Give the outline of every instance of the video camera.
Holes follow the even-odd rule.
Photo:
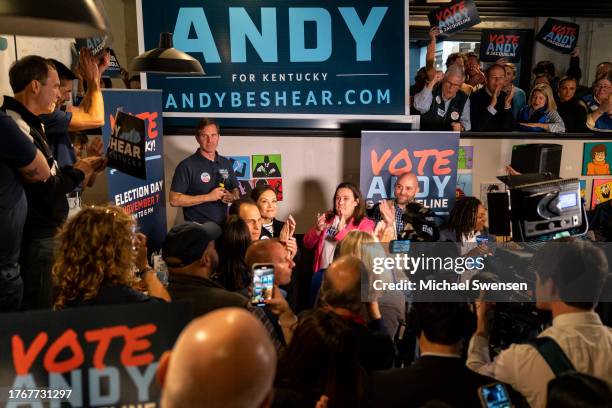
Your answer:
[[[572,236],[585,234],[588,228],[588,223],[585,209],[581,202],[579,180],[574,178],[570,179],[563,179],[555,176],[550,173],[535,173],[510,176],[502,176],[497,178],[509,187],[507,193],[495,193],[496,197],[490,201],[498,204],[489,206],[489,220],[507,220],[504,222],[492,223],[491,234],[507,235],[509,230],[514,242],[543,241],[555,239],[562,236]]]
[[[535,288],[535,272],[530,265],[532,254],[546,242],[565,236],[576,236],[585,234],[588,228],[586,211],[581,201],[579,180],[574,178],[570,179],[563,179],[550,173],[532,173],[518,175],[497,177],[508,187],[506,192],[489,193],[487,197],[489,205],[490,232],[499,235],[511,235],[514,242],[519,244],[522,249],[509,250],[502,245],[497,247],[496,257],[487,263],[487,271],[501,281],[514,281],[521,280],[529,283],[531,288]],[[533,289],[526,293],[518,292],[511,294],[511,299],[497,303],[494,320],[495,324],[491,338],[491,346],[498,351],[513,343],[522,342],[534,336],[548,319],[548,315],[534,308]]]

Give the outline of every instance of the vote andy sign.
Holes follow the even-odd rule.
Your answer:
[[[437,9],[430,12],[428,15],[429,20],[432,27],[438,27],[441,35],[449,35],[463,30],[480,23],[478,12],[473,0],[464,0],[460,1],[455,1],[447,5],[444,5]]]
[[[494,62],[502,58],[506,59],[509,62],[515,63],[520,62],[522,53],[524,52],[526,39],[526,30],[496,29],[483,29],[481,32],[480,59],[484,62]]]
[[[538,33],[535,39],[547,47],[559,52],[568,54],[573,51],[577,44],[579,32],[579,25],[569,22],[549,18]]]
[[[160,30],[173,32],[174,46],[199,60],[208,75],[192,77],[176,75],[147,74],[147,88],[163,90],[163,108],[165,117],[193,117],[204,116],[254,118],[316,119],[320,115],[362,118],[366,115],[375,118],[409,114],[404,84],[409,83],[405,54],[407,33],[406,16],[407,0],[382,0],[373,4],[356,0],[269,0],[262,2],[247,0],[216,0],[204,1],[182,0],[140,0],[140,22],[143,50],[157,47]]]
[[[109,65],[102,75],[104,77],[113,77],[117,78],[121,76],[121,68],[113,48],[109,48],[109,38],[106,36],[83,39],[76,39],[76,50],[77,52],[83,47],[89,48],[94,56],[99,58],[103,55],[104,51],[108,49],[110,53],[110,58]]]
[[[0,397],[0,405],[8,407],[58,407],[62,406],[83,407],[112,406],[157,407],[161,391],[154,378],[159,359],[164,351],[171,349],[180,332],[187,323],[189,316],[188,305],[184,303],[168,304],[149,304],[83,308],[71,310],[0,314]],[[46,391],[36,393],[30,390]]]
[[[457,155],[459,144],[459,134],[452,132],[405,132],[363,131],[361,140],[360,187],[365,196],[366,204],[368,208],[376,204],[382,199],[394,199],[394,187],[398,176],[407,172],[413,172],[417,177],[419,184],[419,192],[414,199],[438,213],[448,213],[454,204],[457,173]]]

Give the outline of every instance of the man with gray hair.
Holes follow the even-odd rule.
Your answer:
[[[414,100],[414,107],[421,113],[420,126],[420,130],[440,130],[469,131],[471,128],[470,115],[470,102],[467,94],[460,90],[465,78],[464,69],[457,65],[450,65],[445,74],[438,72],[422,91],[415,95]]]

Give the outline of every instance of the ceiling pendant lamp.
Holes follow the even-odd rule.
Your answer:
[[[203,67],[196,59],[181,51],[173,48],[172,33],[165,32],[160,34],[159,47],[145,52],[137,56],[130,64],[130,71],[154,73],[177,74],[194,74],[205,75]]]
[[[62,0],[58,2],[35,0],[0,0],[0,33],[7,34],[53,37],[76,38],[100,37],[106,33],[107,27],[103,16],[93,0]]]

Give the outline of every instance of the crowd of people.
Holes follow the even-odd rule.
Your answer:
[[[69,198],[77,199],[105,167],[101,141],[88,143],[77,136],[79,150],[73,149],[68,133],[101,126],[105,117],[99,82],[109,58],[96,59],[85,49],[79,57],[79,75],[88,85],[82,105],[61,109],[76,76],[60,63],[31,55],[16,61],[9,74],[14,97],[5,96],[0,109],[1,149],[0,220],[1,250],[0,311],[67,309],[103,305],[189,301],[195,316],[179,337],[173,350],[161,358],[158,375],[164,389],[161,406],[262,407],[308,407],[479,406],[481,386],[500,382],[516,406],[593,406],[612,399],[612,331],[594,310],[608,272],[608,261],[602,251],[587,241],[569,241],[563,254],[544,248],[534,256],[538,294],[562,293],[556,302],[544,296],[537,307],[553,314],[550,326],[538,336],[553,339],[571,365],[569,374],[555,371],[531,344],[516,344],[494,356],[489,353],[492,305],[485,302],[427,302],[396,292],[363,292],[373,279],[373,258],[385,255],[383,244],[401,237],[419,238],[424,230],[414,215],[424,208],[414,200],[420,186],[414,173],[399,174],[394,187],[394,198],[367,210],[360,188],[349,181],[338,184],[329,210],[313,215],[313,225],[298,242],[294,217],[279,221],[276,191],[270,186],[260,185],[243,198],[230,161],[217,152],[221,129],[212,119],[201,120],[196,129],[197,150],[177,166],[170,190],[170,205],[183,208],[185,221],[169,230],[161,251],[169,273],[167,286],[149,263],[146,236],[138,232],[133,217],[117,205],[87,206],[69,215]],[[612,105],[609,63],[599,64],[597,80],[581,99],[576,96],[579,80],[567,77],[558,79],[549,65],[527,94],[512,84],[516,69],[509,63],[492,64],[482,73],[477,56],[457,54],[448,59],[446,73],[435,72],[428,63],[414,98],[414,108],[420,112],[422,129],[470,131],[525,130],[554,132],[575,131],[567,127],[609,130]],[[486,235],[486,209],[476,197],[459,198],[440,232],[428,239],[455,242],[458,256],[468,257],[490,252],[488,246],[477,238]],[[253,269],[261,264],[273,266],[273,287],[262,304],[252,303]],[[595,301],[579,303],[563,300],[565,275],[579,274]],[[307,306],[297,303],[295,279],[300,271],[310,277]],[[399,343],[407,336],[414,338],[413,362],[398,357]],[[394,270],[377,278],[396,283]],[[574,390],[573,400],[562,397],[568,388]],[[309,264],[303,271],[296,267],[297,262]]]
[[[594,80],[590,88],[582,85],[578,51],[573,51],[566,77],[558,77],[553,63],[549,61],[539,61],[532,71],[535,76],[532,87],[526,92],[515,85],[517,69],[515,65],[502,59],[484,69],[476,53],[452,53],[447,59],[445,72],[436,70],[434,66],[438,28],[432,28],[426,55],[426,67],[420,69],[415,78],[415,85],[410,88],[412,113],[420,116],[420,129],[485,132],[509,132],[515,130],[525,132],[577,133],[593,131],[602,132],[612,132],[612,62],[602,62],[597,65]]]

